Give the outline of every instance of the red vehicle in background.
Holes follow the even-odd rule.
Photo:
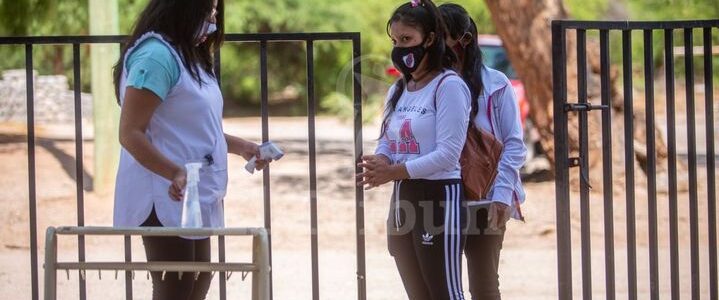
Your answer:
[[[503,47],[501,39],[495,35],[479,35],[478,42],[483,55],[483,61],[486,66],[502,72],[509,78],[516,95],[520,112],[520,117],[524,132],[524,141],[528,151],[527,158],[528,162],[534,158],[541,152],[541,148],[539,144],[539,136],[528,117],[530,112],[530,106],[527,98],[526,91],[523,84],[519,79],[509,59],[505,48]],[[393,66],[387,70],[387,74],[396,77],[402,76]]]
[[[514,89],[517,98],[524,135],[524,142],[527,148],[527,157],[526,161],[529,162],[542,152],[539,140],[539,135],[528,117],[530,112],[530,106],[527,97],[526,91],[523,84],[519,79],[514,68],[509,60],[506,50],[503,46],[500,38],[495,35],[479,35],[478,42],[483,55],[483,61],[486,66],[502,72],[508,77]]]
[[[478,42],[482,51],[484,65],[502,72],[509,78],[517,96],[520,111],[520,115],[523,127],[525,127],[525,123],[529,114],[529,105],[523,83],[518,78],[514,69],[509,60],[505,49],[502,45],[502,41],[498,36],[490,35],[479,35]]]

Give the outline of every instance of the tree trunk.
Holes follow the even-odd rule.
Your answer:
[[[550,161],[554,165],[552,62],[551,21],[570,17],[561,0],[485,0],[498,34],[503,41],[509,57],[525,87],[531,108],[530,117],[537,128],[541,138],[541,143]],[[613,66],[610,73],[613,120],[613,154],[615,170],[624,170],[623,98],[617,83],[618,73]],[[588,77],[588,101],[596,104],[600,103],[600,81],[599,42],[587,39]],[[601,174],[601,112],[588,113],[589,125],[589,162],[591,174]],[[567,35],[567,96],[569,102],[576,102],[577,96],[576,35],[570,30]],[[638,166],[637,170],[647,170],[641,164],[646,162],[646,137],[645,114],[642,109],[635,109],[633,117],[635,130],[634,134],[635,156]],[[569,114],[569,151],[571,156],[577,155],[579,148],[577,115]],[[658,162],[667,156],[666,147],[658,131],[656,135],[657,156]],[[601,188],[601,176],[593,176],[591,180],[592,186]],[[657,171],[666,170],[665,166],[657,165]],[[643,99],[635,99],[635,103],[639,102]]]

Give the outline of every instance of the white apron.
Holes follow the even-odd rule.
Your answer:
[[[165,156],[179,166],[183,167],[187,162],[204,162],[200,175],[199,189],[201,208],[204,227],[224,227],[223,199],[225,195],[228,179],[227,170],[227,146],[222,126],[223,98],[216,79],[201,70],[203,85],[197,83],[183,66],[180,57],[171,45],[165,41],[161,35],[150,32],[143,35],[127,53],[124,59],[124,65],[133,49],[149,38],[154,37],[166,44],[179,64],[181,73],[178,82],[170,91],[167,97],[156,109],[147,128],[146,135],[153,145]],[[162,225],[166,227],[179,227],[181,222],[182,202],[172,200],[167,192],[171,182],[140,165],[127,150],[122,148],[116,182],[114,209],[114,227],[133,227],[141,225],[150,214],[153,206]],[[127,70],[123,66],[123,72],[120,82],[120,98],[123,105],[126,86]]]

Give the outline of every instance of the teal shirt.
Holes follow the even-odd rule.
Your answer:
[[[145,89],[150,91],[157,95],[164,102],[172,87],[176,85],[180,76],[180,67],[176,59],[166,44],[155,38],[149,38],[136,47],[130,54],[126,62],[127,77],[127,86],[139,89]]]

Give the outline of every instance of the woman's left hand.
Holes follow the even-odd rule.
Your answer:
[[[241,138],[225,134],[225,138],[227,142],[228,148],[228,152],[234,154],[238,155],[242,157],[248,161],[254,157],[256,158],[255,165],[255,170],[261,170],[268,166],[271,160],[266,160],[260,159],[260,154],[259,145],[255,143],[245,140]]]
[[[264,160],[259,158],[259,154],[255,162],[255,170],[259,171],[262,170],[268,166],[272,160]]]
[[[253,157],[257,157],[258,161],[259,159],[259,145],[252,142],[246,141],[242,141],[244,142],[238,154],[248,161]]]
[[[367,189],[373,188],[394,180],[409,178],[404,164],[390,165],[384,156],[374,155],[370,155],[368,156],[364,156],[362,162],[358,164],[359,167],[364,168],[364,172],[357,175],[358,182],[357,186],[363,186],[368,185]]]
[[[240,153],[242,157],[249,161],[252,157],[256,157],[255,164],[255,169],[259,171],[263,169],[268,166],[271,160],[260,159],[259,145],[248,141],[245,147],[245,150]]]

